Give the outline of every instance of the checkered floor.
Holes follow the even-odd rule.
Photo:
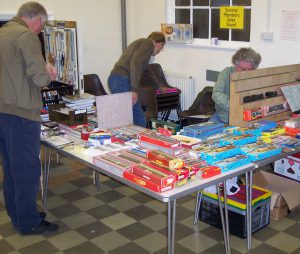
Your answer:
[[[153,199],[104,176],[101,176],[101,191],[97,192],[93,185],[90,170],[66,158],[60,158],[60,162],[53,161],[52,165],[48,199],[48,220],[60,224],[59,231],[54,234],[46,236],[20,236],[13,228],[5,211],[2,192],[2,184],[0,180],[0,253],[23,254],[78,254],[85,253],[92,254],[96,253],[121,254],[128,253],[135,254],[151,253],[158,254],[167,253],[166,224],[166,205]],[[195,197],[192,195],[177,201],[176,237],[175,254],[186,254],[199,253],[204,254],[225,253],[220,230],[201,222],[197,226],[193,226],[193,216]],[[253,235],[253,247],[250,253],[271,254],[300,253],[300,208],[292,212],[285,218],[279,221],[271,221],[271,224]],[[231,236],[231,254],[247,253],[246,241],[235,236]],[[39,197],[38,203],[41,209],[42,205]]]

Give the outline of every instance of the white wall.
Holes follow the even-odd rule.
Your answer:
[[[121,33],[120,0],[39,0],[53,16],[55,19],[72,20],[76,20],[78,24],[79,63],[81,73],[97,73],[105,85],[110,71],[116,61],[121,53]],[[251,39],[250,46],[261,53],[262,57],[262,62],[260,67],[267,67],[298,63],[300,62],[300,45],[299,41],[295,42],[289,41],[284,41],[280,39],[280,31],[282,10],[296,10],[300,11],[300,0],[271,0],[271,13],[270,28],[274,34],[274,41],[263,41],[260,36],[261,32],[266,28],[266,17],[268,0],[252,0],[252,16]],[[183,45],[168,44],[163,52],[156,57],[156,62],[159,62],[165,70],[194,76],[197,87],[197,91],[201,91],[205,85],[213,85],[213,83],[206,81],[206,69],[219,71],[231,64],[231,57],[236,49],[226,49],[219,47],[194,47]],[[127,17],[128,43],[140,37],[144,37],[154,30],[160,30],[160,24],[167,21],[166,16],[167,12],[166,7],[167,0],[127,0]],[[15,13],[17,9],[25,0],[0,0],[0,13]]]
[[[121,42],[121,13],[120,8],[121,4],[120,0],[35,0],[43,4],[49,14],[53,15],[54,19],[59,20],[73,20],[77,21],[78,31],[78,40],[79,66],[81,74],[94,73],[98,74],[103,84],[105,85],[110,71],[112,67],[119,57],[122,51]],[[0,0],[0,13],[16,13],[18,8],[23,3],[28,1],[25,0]]]
[[[270,20],[270,29],[274,34],[274,41],[265,41],[261,39],[261,33],[266,27],[266,21],[268,0],[252,0],[252,13],[251,38],[250,45],[262,55],[262,62],[260,67],[268,67],[298,63],[300,62],[300,45],[299,41],[295,42],[280,40],[281,15],[283,10],[295,10],[300,11],[300,0],[270,0],[271,5]],[[197,86],[196,90],[200,92],[205,85],[213,85],[213,83],[206,81],[206,69],[220,71],[225,67],[231,64],[231,57],[234,53],[236,49],[228,49],[206,46],[208,47],[194,47],[183,45],[170,44],[166,46],[164,51],[156,57],[156,61],[162,65],[164,69],[175,72],[190,75],[194,77]],[[128,0],[132,9],[138,5],[139,14],[132,18],[128,24],[129,29],[134,31],[134,34],[138,37],[152,30],[158,30],[160,23],[165,22],[166,12],[165,7],[168,0],[163,1],[139,0]],[[133,41],[133,36],[128,39]],[[155,8],[160,10],[156,12]],[[165,11],[161,11],[163,8]]]

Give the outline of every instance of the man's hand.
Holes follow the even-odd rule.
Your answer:
[[[45,69],[46,67],[46,70],[50,77],[52,81],[56,79],[57,75],[57,72],[54,66],[49,63],[47,63]]]
[[[138,94],[136,92],[132,92],[132,104],[135,105],[137,103],[138,99]]]

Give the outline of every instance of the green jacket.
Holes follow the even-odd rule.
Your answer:
[[[129,45],[125,50],[111,72],[111,74],[127,77],[129,79],[131,86],[133,90],[140,87],[140,81],[143,73],[145,69],[148,66],[152,53],[153,55],[154,47],[152,40],[150,39],[141,38],[141,39],[136,40]]]
[[[216,82],[214,86],[213,91],[212,98],[215,103],[215,106],[216,112],[224,123],[228,123],[229,121],[229,106],[230,86],[230,74],[234,72],[236,68],[232,67],[228,67],[219,73],[219,74]]]
[[[11,21],[1,27],[0,32],[0,112],[3,113],[19,116],[34,121],[40,121],[40,111],[42,107],[41,88],[47,86],[51,80],[45,68],[46,64],[42,54],[40,41],[37,35],[33,33],[21,19],[15,16]]]

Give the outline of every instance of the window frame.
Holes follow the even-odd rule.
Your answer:
[[[192,24],[193,22],[193,10],[198,9],[202,9],[209,10],[209,14],[208,35],[209,38],[194,38],[192,43],[187,43],[187,45],[194,46],[204,46],[224,48],[229,48],[236,49],[241,47],[245,47],[250,45],[251,35],[251,20],[250,23],[250,37],[249,41],[232,41],[232,29],[229,29],[229,35],[228,40],[218,40],[219,43],[216,45],[212,45],[211,42],[211,32],[212,34],[211,27],[212,9],[220,9],[220,7],[212,6],[192,6],[192,0],[190,0],[190,6],[175,6],[175,0],[167,0],[166,3],[166,13],[167,23],[175,23],[175,9],[189,9],[190,13],[190,20]],[[251,17],[252,15],[252,5],[250,6],[242,6],[246,9],[250,9],[251,11]],[[230,6],[232,6],[232,4],[233,0],[229,0],[230,2]]]

